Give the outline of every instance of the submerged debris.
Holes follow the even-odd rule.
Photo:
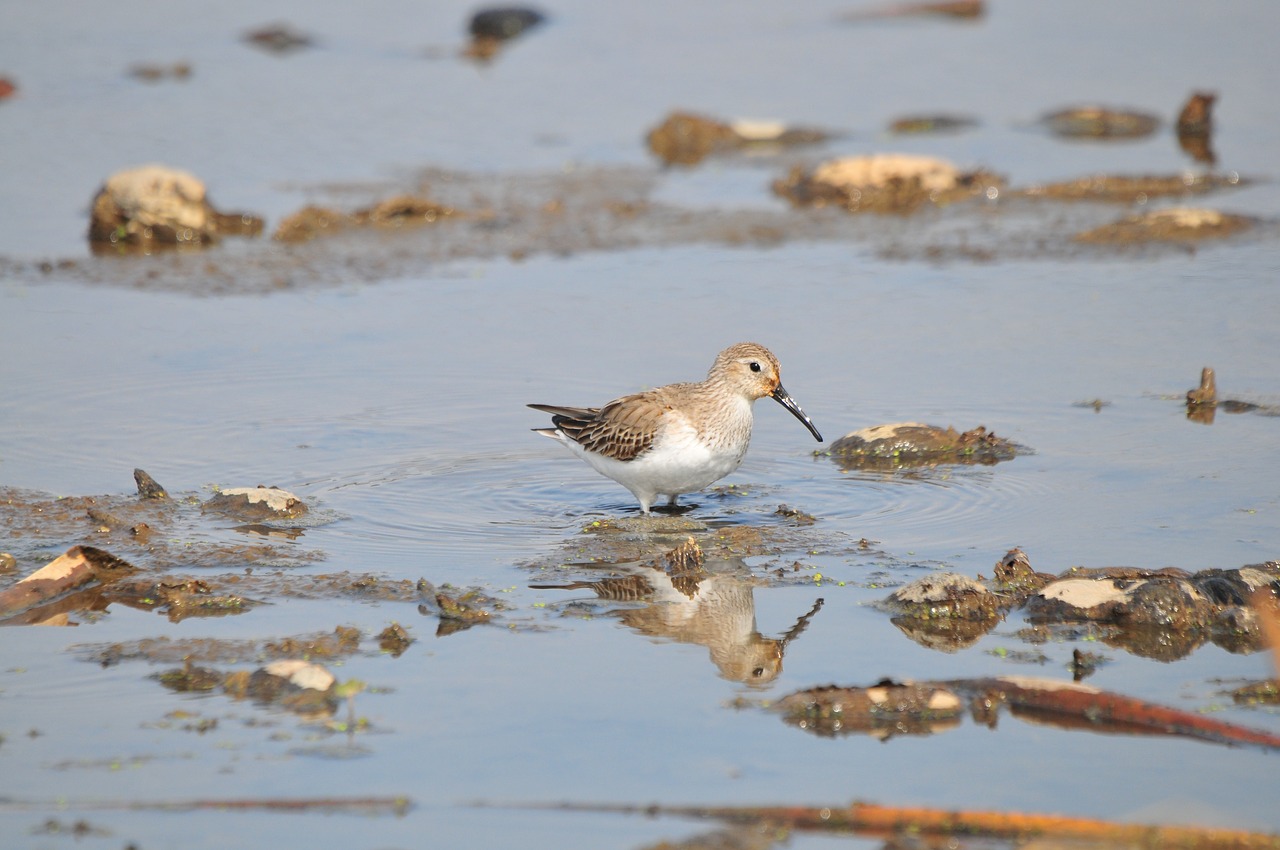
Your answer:
[[[1109,201],[1128,203],[1143,202],[1154,198],[1198,195],[1221,189],[1246,185],[1246,181],[1236,174],[1218,175],[1185,173],[1176,175],[1147,175],[1143,176],[1099,175],[1072,180],[1033,186],[1020,192],[1025,196],[1066,200]]]
[[[945,429],[917,422],[904,422],[871,427],[849,433],[835,441],[828,449],[815,451],[816,456],[829,456],[845,469],[887,470],[952,463],[991,465],[1014,458],[1020,451],[1025,453],[1026,449],[979,426],[963,433],[950,426]]]
[[[320,236],[331,235],[340,231],[349,220],[346,214],[329,208],[313,205],[309,205],[283,219],[272,234],[272,239],[281,242],[305,242]]]
[[[1157,116],[1132,110],[1115,109],[1101,106],[1085,106],[1064,109],[1047,114],[1040,121],[1055,135],[1071,138],[1122,139],[1142,138],[1154,132],[1161,122]]]
[[[647,134],[646,141],[651,151],[667,164],[694,165],[708,156],[746,149],[754,149],[813,144],[826,141],[830,134],[826,131],[809,128],[793,128],[774,121],[739,121],[726,123],[691,113],[674,112]]]
[[[1003,182],[993,173],[982,171],[963,172],[946,160],[909,154],[879,154],[830,160],[807,172],[801,167],[794,168],[787,177],[774,182],[773,191],[797,206],[837,206],[851,212],[912,213],[927,204],[942,205],[977,196],[996,197]]]
[[[272,235],[273,240],[283,242],[304,242],[323,236],[335,235],[348,227],[397,227],[431,224],[462,215],[458,210],[425,197],[409,194],[401,194],[383,200],[348,214],[329,208],[309,205],[283,219]]]
[[[152,83],[170,79],[178,81],[184,81],[191,77],[192,71],[190,64],[185,62],[177,62],[169,65],[159,64],[137,64],[130,67],[127,72],[129,76],[142,81]]]
[[[1215,210],[1179,207],[1133,215],[1112,223],[1076,234],[1073,239],[1078,242],[1105,244],[1129,244],[1153,242],[1185,242],[1229,237],[1249,229],[1254,224],[1254,220],[1244,216],[1223,213]]]
[[[966,21],[978,20],[985,15],[985,0],[925,0],[925,2],[909,2],[883,8],[846,13],[841,19],[848,21],[855,21],[871,19],[924,16],[934,16]]]
[[[405,628],[397,623],[393,623],[379,633],[377,637],[380,649],[393,657],[398,658],[414,641]]]
[[[390,226],[396,227],[415,223],[429,224],[456,214],[452,208],[425,198],[406,194],[392,197],[366,208],[357,210],[352,216],[353,223],[385,227]]]
[[[906,116],[893,120],[888,127],[890,133],[909,135],[917,135],[937,133],[952,133],[978,126],[978,120],[968,116],[937,114],[939,115],[914,115]]]
[[[262,218],[244,213],[221,213],[208,202],[204,183],[190,173],[165,166],[153,164],[120,171],[110,176],[93,200],[88,236],[91,244],[117,248],[130,247],[144,250],[155,246],[202,245],[213,242],[223,235],[257,235],[263,228]]]
[[[313,45],[313,39],[308,35],[283,23],[276,23],[246,32],[243,36],[243,41],[262,50],[280,55],[284,55]]]

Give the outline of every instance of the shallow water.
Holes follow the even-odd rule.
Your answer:
[[[380,17],[285,3],[269,15],[318,34],[321,46],[285,59],[240,45],[239,32],[267,21],[247,3],[184,16],[161,4],[128,3],[100,22],[35,5],[1,38],[22,96],[0,106],[0,143],[28,166],[0,171],[0,248],[10,272],[0,283],[0,484],[60,495],[132,492],[131,469],[144,467],[174,494],[209,495],[213,486],[282,485],[337,519],[288,544],[324,555],[298,575],[348,571],[482,588],[513,607],[501,622],[441,638],[415,604],[281,598],[237,618],[168,620],[119,606],[72,629],[7,628],[0,646],[0,798],[73,805],[0,808],[0,825],[13,847],[72,847],[71,835],[33,833],[49,816],[110,831],[85,846],[421,846],[642,846],[706,832],[707,824],[603,814],[469,808],[469,802],[841,803],[856,798],[901,805],[1045,811],[1132,821],[1200,823],[1278,831],[1273,754],[1185,740],[1084,734],[1003,717],[996,732],[970,722],[930,738],[815,737],[730,703],[833,682],[1026,674],[1065,679],[1074,642],[1046,643],[1043,665],[1019,665],[999,652],[1024,648],[1015,616],[971,647],[947,654],[911,642],[872,606],[894,584],[943,568],[977,576],[1016,544],[1045,572],[1079,566],[1234,567],[1280,556],[1280,417],[1221,414],[1208,426],[1187,421],[1181,397],[1211,365],[1223,395],[1280,404],[1275,240],[1260,237],[1186,251],[1001,257],[986,263],[885,260],[886,247],[911,243],[915,220],[871,222],[853,238],[738,245],[663,243],[622,250],[399,263],[383,278],[331,269],[322,284],[272,292],[235,244],[209,252],[209,261],[249,279],[233,295],[189,291],[201,261],[156,259],[90,260],[82,241],[85,205],[108,172],[157,157],[197,171],[221,205],[280,218],[322,184],[388,182],[424,167],[535,173],[588,164],[650,168],[641,135],[676,106],[849,128],[821,154],[905,148],[996,168],[1022,184],[1095,172],[1174,172],[1187,167],[1169,131],[1134,144],[1064,144],[1024,125],[1043,111],[1091,99],[1171,114],[1193,88],[1217,88],[1221,166],[1261,179],[1273,176],[1280,124],[1268,86],[1280,62],[1266,43],[1280,16],[1270,4],[1179,10],[1137,3],[1075,5],[1069,18],[1025,4],[996,4],[977,25],[911,19],[853,26],[832,21],[853,4],[614,8],[572,3],[485,69],[424,51],[458,41],[465,4],[380,6]],[[1004,465],[888,475],[841,472],[786,412],[761,403],[751,452],[728,489],[686,497],[699,521],[774,528],[783,502],[818,518],[810,534],[746,565],[755,574],[802,561],[798,580],[753,590],[758,632],[780,637],[821,597],[826,604],[787,649],[781,676],[765,690],[725,680],[704,645],[653,639],[583,601],[590,593],[528,589],[546,566],[574,560],[584,525],[634,510],[630,495],[529,430],[545,423],[525,402],[589,404],[651,385],[699,377],[721,347],[751,338],[779,354],[787,388],[827,436],[900,419],[990,429],[1035,451]],[[275,638],[353,625],[369,637],[396,620],[418,639],[397,659],[366,644],[333,672],[372,686],[355,703],[372,728],[349,739],[246,701],[169,693],[150,678],[162,665],[93,663],[93,647],[150,637]],[[1232,707],[1222,688],[1268,675],[1270,659],[1205,645],[1173,664],[1102,647],[1109,660],[1088,683],[1254,727],[1280,731],[1275,711]],[[405,795],[415,806],[403,817],[205,812],[152,814],[79,808],[90,802]],[[653,173],[659,201],[684,207],[786,210],[766,190],[774,169],[756,160]],[[943,108],[980,115],[980,128],[957,136],[888,140],[879,129],[900,113]],[[1261,181],[1203,204],[1275,219],[1280,191]],[[148,86],[123,76],[131,61],[193,61],[191,81]],[[28,571],[92,533],[80,539],[0,542]],[[979,212],[923,218],[930,232],[985,228]],[[67,256],[78,270],[40,274],[30,264]],[[205,734],[184,730],[179,711],[219,722]],[[160,279],[136,285],[147,262]]]

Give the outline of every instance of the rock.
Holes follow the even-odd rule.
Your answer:
[[[1212,108],[1216,100],[1216,94],[1208,92],[1195,92],[1190,97],[1181,110],[1176,123],[1176,129],[1179,136],[1208,136],[1212,130]]]
[[[1214,370],[1209,367],[1203,367],[1198,388],[1188,391],[1186,395],[1186,402],[1188,406],[1201,405],[1214,405],[1217,401],[1216,383]]]
[[[1213,603],[1195,585],[1186,579],[1170,576],[1152,576],[1147,578],[1066,578],[1051,582],[1028,600],[1026,612],[1033,621],[1089,621],[1108,622],[1126,626],[1161,626],[1183,631],[1207,627],[1213,619]]]
[[[995,197],[1002,182],[996,175],[983,171],[963,172],[946,160],[909,154],[879,154],[841,158],[824,162],[808,173],[797,167],[785,178],[772,184],[774,192],[798,206],[839,206],[851,212],[911,213],[926,204],[940,205],[979,195]]]
[[[297,496],[280,488],[260,486],[251,488],[226,488],[204,503],[203,509],[214,511],[242,521],[252,521],[276,518],[294,518],[306,514],[308,509],[305,503]]]
[[[486,38],[503,41],[522,35],[530,29],[544,22],[546,18],[542,12],[528,7],[494,7],[480,10],[473,14],[469,22],[468,31],[473,38]]]
[[[785,696],[772,706],[789,723],[814,734],[829,737],[840,734],[867,733],[882,738],[903,734],[931,734],[957,725],[965,704],[954,691],[933,683],[920,683],[883,681],[869,687],[841,687],[833,685],[799,691]]]
[[[472,39],[462,54],[473,59],[485,61],[494,57],[501,46],[544,22],[546,18],[540,11],[526,7],[498,7],[477,11],[471,18],[467,27]]]
[[[165,500],[169,498],[165,489],[154,480],[148,473],[141,469],[135,467],[134,477],[140,499]]]
[[[1175,128],[1180,148],[1198,162],[1202,162],[1211,165],[1216,162],[1216,156],[1212,148],[1212,125],[1211,112],[1217,95],[1205,92],[1195,92],[1188,100],[1181,111],[1176,123]]]
[[[789,146],[819,143],[829,138],[829,134],[821,130],[806,128],[793,128],[779,122],[740,120],[728,123],[691,113],[674,112],[647,134],[646,140],[650,150],[667,164],[693,165],[710,155],[722,154],[751,147],[772,146]]]
[[[90,242],[113,246],[196,245],[212,243],[222,234],[255,235],[262,230],[262,219],[250,215],[220,213],[207,201],[204,183],[188,172],[159,165],[148,165],[118,172],[110,176],[93,200],[89,233]]]
[[[928,620],[943,619],[982,620],[994,619],[998,614],[1000,603],[999,598],[979,582],[959,574],[943,572],[927,576],[893,591],[880,606],[905,618]]]
[[[1149,135],[1159,126],[1159,118],[1153,115],[1129,110],[1123,110],[1097,106],[1085,106],[1066,109],[1047,114],[1040,120],[1053,134],[1073,138],[1095,138],[1099,139],[1138,138]]]
[[[1039,589],[1054,579],[1053,576],[1035,572],[1026,553],[1019,548],[1015,547],[1007,552],[994,568],[994,577],[999,587],[1025,594]]]
[[[1073,239],[1078,242],[1109,244],[1127,244],[1153,242],[1186,242],[1232,236],[1253,227],[1254,221],[1244,216],[1228,214],[1214,210],[1182,207],[1155,211],[1131,216],[1116,222],[1076,234]]]
[[[952,426],[945,429],[916,422],[905,422],[876,426],[852,432],[838,439],[826,450],[819,450],[818,454],[826,454],[846,469],[852,468],[882,470],[947,463],[992,464],[1011,459],[1026,449],[987,431],[983,425],[960,434]]]

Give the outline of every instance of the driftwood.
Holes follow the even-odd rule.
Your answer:
[[[626,806],[570,804],[547,807],[561,810],[630,813],[712,819],[732,823],[763,823],[784,829],[879,836],[891,836],[899,834],[937,836],[983,836],[996,839],[1023,840],[1038,837],[1138,848],[1176,847],[1190,850],[1280,850],[1280,835],[1235,830],[1172,825],[1129,824],[1048,814],[885,806],[856,801],[845,807],[785,806],[700,807],[692,806]]]
[[[105,584],[130,575],[137,570],[129,563],[103,550],[86,546],[73,546],[61,556],[4,591],[0,593],[0,617],[7,617],[48,602],[71,591],[82,588],[92,583]]]

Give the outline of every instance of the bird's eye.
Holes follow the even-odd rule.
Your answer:
[[[752,670],[752,674],[754,678],[760,678],[765,672],[763,667],[757,667]]]
[[[758,362],[753,361],[749,365],[750,370],[757,373],[761,371],[761,366]]]

